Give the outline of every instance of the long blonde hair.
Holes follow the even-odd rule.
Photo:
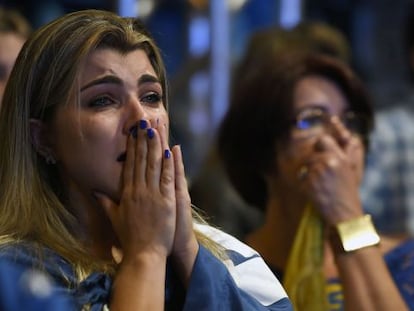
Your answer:
[[[108,47],[124,52],[132,51],[138,48],[146,52],[163,88],[163,103],[167,105],[167,85],[165,68],[158,49],[153,40],[137,19],[120,17],[113,13],[95,10],[86,10],[68,14],[38,29],[25,44],[15,64],[5,91],[0,117],[0,246],[23,241],[31,241],[36,245],[49,247],[73,264],[78,272],[85,275],[94,270],[102,270],[113,271],[113,264],[91,259],[89,254],[70,228],[76,228],[76,219],[65,207],[62,201],[63,190],[56,172],[50,165],[46,165],[43,159],[36,152],[31,143],[29,122],[31,118],[47,121],[52,118],[57,105],[67,104],[79,88],[77,81],[79,69],[89,53],[97,48]],[[199,234],[200,241],[214,250],[216,246],[213,242]]]

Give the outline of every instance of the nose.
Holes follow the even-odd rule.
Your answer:
[[[139,126],[139,124],[138,124],[140,120],[148,119],[147,113],[137,97],[135,96],[130,96],[128,100],[125,105],[125,121],[123,129],[123,133],[126,135],[130,135],[129,134],[133,128]]]

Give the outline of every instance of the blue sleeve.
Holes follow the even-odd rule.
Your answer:
[[[414,310],[414,240],[410,239],[396,248],[390,252],[386,254],[385,258],[387,265],[394,280],[401,294],[408,306],[409,306],[410,310]]]
[[[215,311],[224,310],[228,311],[259,310],[272,310],[277,311],[281,310],[288,311],[293,310],[290,302],[287,297],[279,299],[267,305],[261,303],[251,295],[247,293],[238,286],[226,266],[206,249],[201,245],[196,259],[186,297],[184,308],[183,310],[188,311],[198,310],[199,311]]]
[[[0,259],[0,310],[5,311],[19,311],[23,310],[42,311],[56,311],[54,310],[64,311],[75,310],[74,305],[68,296],[63,295],[61,291],[56,291],[51,280],[45,274],[41,272],[5,259]]]

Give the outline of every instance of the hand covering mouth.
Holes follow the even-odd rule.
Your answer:
[[[124,152],[118,156],[117,161],[118,162],[124,162],[126,159],[126,152]]]

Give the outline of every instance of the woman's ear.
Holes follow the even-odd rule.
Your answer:
[[[40,120],[36,119],[30,119],[30,138],[31,142],[35,149],[38,154],[44,158],[47,164],[56,164],[56,159],[53,153],[52,147],[49,141],[47,134],[48,133],[46,124]]]

